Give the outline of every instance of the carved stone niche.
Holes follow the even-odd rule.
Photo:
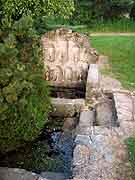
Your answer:
[[[88,69],[90,64],[96,63],[98,56],[95,50],[91,48],[88,37],[75,32],[72,32],[72,30],[65,29],[61,28],[54,31],[49,32],[42,36],[41,42],[42,42],[43,49],[43,53],[45,69],[45,79],[51,83],[49,84],[53,86],[72,87],[76,87],[81,85],[85,83],[87,76]]]

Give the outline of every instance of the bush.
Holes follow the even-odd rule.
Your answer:
[[[91,23],[93,18],[92,16],[92,12],[90,6],[91,8],[92,3],[91,1],[85,0],[81,1],[83,0],[76,1],[78,0],[74,1],[76,2],[75,5],[75,11],[70,19],[70,24],[75,25],[89,24]]]
[[[103,22],[103,20],[118,19],[122,17],[127,13],[130,13],[131,9],[133,6],[133,0],[110,0],[89,0],[76,0],[76,9],[73,16],[71,20],[71,24],[88,24],[95,23],[95,21],[99,20]]]
[[[30,15],[35,18],[41,16],[47,16],[47,17],[51,15],[57,16],[61,16],[65,18],[67,18],[71,15],[74,10],[74,0],[52,0],[20,0],[8,0],[4,1],[0,0],[1,8],[0,6],[0,11],[1,23],[2,23],[7,26],[11,26],[12,24],[15,20],[19,20],[23,15]]]
[[[135,0],[134,1],[134,3],[130,13],[130,18],[134,20],[135,20]]]
[[[22,145],[26,142],[34,140],[38,136],[40,132],[47,120],[47,114],[49,110],[49,106],[50,102],[48,96],[48,88],[46,83],[43,77],[43,65],[41,53],[41,49],[39,43],[39,38],[33,26],[33,21],[31,17],[22,17],[19,21],[14,23],[11,29],[6,30],[1,28],[0,33],[0,151],[4,153],[13,150]]]

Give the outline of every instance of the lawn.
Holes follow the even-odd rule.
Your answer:
[[[128,37],[120,36],[103,37],[99,36],[101,37],[91,37],[92,47],[95,47],[99,52],[100,53],[108,56],[109,58],[109,62],[111,66],[111,71],[107,73],[109,73],[118,79],[122,82],[123,86],[130,89],[135,88],[135,36],[126,36]]]

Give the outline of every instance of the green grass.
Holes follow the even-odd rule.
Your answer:
[[[83,26],[84,25],[80,26],[73,26],[72,28],[77,31],[80,32],[90,33],[97,32],[107,32],[105,33],[110,32],[135,32],[135,21],[128,19],[124,18],[126,19],[116,20],[110,21],[100,22],[96,22],[90,25],[86,26],[87,25]]]
[[[135,180],[135,138],[130,138],[126,140],[126,144],[128,148],[128,151],[129,157],[133,171],[133,180]]]
[[[75,25],[71,25],[69,21],[61,18],[62,17],[53,18],[55,17],[51,17],[43,20],[45,21],[47,27],[50,29],[54,29],[60,27],[64,27],[72,29],[75,31],[81,32],[84,33],[102,32],[135,32],[135,21],[131,20],[127,18],[120,19],[118,20],[100,21],[96,21],[90,24],[79,25],[76,23]]]
[[[92,45],[92,47],[95,47],[99,52],[101,54],[107,55],[109,58],[109,62],[111,66],[111,70],[109,73],[121,81],[124,87],[132,89],[133,88],[135,88],[135,37],[130,36],[126,37],[122,36],[117,36],[119,37],[113,36],[109,37],[105,37],[101,36],[103,37],[92,37],[91,39]]]

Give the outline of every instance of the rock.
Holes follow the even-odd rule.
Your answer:
[[[127,151],[126,147],[124,143],[119,136],[119,135],[110,129],[101,127],[95,127],[94,129],[94,133],[89,135],[91,140],[90,146],[84,146],[86,147],[80,145],[81,149],[81,150],[76,151],[76,149],[75,148],[74,157],[75,165],[73,168],[73,172],[74,178],[72,179],[76,180],[80,179],[87,180],[91,179],[94,180],[114,180],[118,179],[125,180],[131,180],[131,178],[132,172],[130,163],[129,163]],[[78,156],[78,160],[76,160],[77,158]]]
[[[76,117],[72,118],[66,118],[64,119],[64,123],[63,128],[62,126],[63,131],[70,130],[72,130],[76,128],[78,122],[78,118]]]
[[[41,176],[34,174],[36,173],[29,172],[25,170],[21,169],[7,168],[3,168],[5,167],[1,168],[0,169],[0,180],[47,180],[46,178],[42,178]]]
[[[66,117],[68,118],[73,117],[78,114],[79,114],[81,110],[85,105],[85,100],[83,99],[72,99],[56,98],[52,98],[52,105],[53,109],[51,113],[50,112],[51,116],[58,117]]]
[[[95,120],[95,112],[93,110],[85,109],[87,110],[83,110],[80,115],[79,123],[76,131],[77,135],[89,135],[89,134],[91,131],[91,127],[92,127]]]
[[[108,76],[102,75],[100,81],[100,87],[101,89],[110,91],[110,92],[114,90],[115,88],[115,90],[118,89],[116,90],[123,89],[121,84],[120,81],[117,80],[113,78]]]
[[[120,122],[121,124],[124,121],[133,121],[133,110],[134,112],[132,98],[130,94],[131,93],[127,94],[118,92],[117,94],[117,92],[112,95],[114,95],[115,105],[115,106],[117,110],[117,115]]]
[[[90,150],[87,146],[83,145],[77,145],[74,150],[73,161],[73,165],[74,169],[73,173],[73,177],[75,177],[84,173],[81,171],[86,168],[84,167],[87,167],[89,163],[90,155]]]
[[[42,172],[40,175],[44,178],[46,178],[48,180],[65,180],[65,177],[63,173],[59,173],[49,172]]]
[[[117,115],[114,102],[113,97],[114,96],[110,97],[106,95],[106,97],[104,94],[104,97],[99,98],[98,102],[99,101],[95,106],[96,112],[96,120],[95,125],[99,126],[108,127],[119,126],[119,124],[117,120]]]
[[[100,87],[100,75],[98,65],[94,64],[91,64],[89,69],[88,74],[86,88],[86,100],[89,102],[91,102],[92,98],[97,95],[98,91]]]
[[[108,61],[108,56],[100,55],[99,56],[97,63],[100,70],[109,69],[109,61],[108,63],[109,59]]]
[[[54,31],[49,32],[42,36],[42,40],[41,41],[43,48],[43,52],[45,67],[46,68],[45,77],[46,80],[49,81],[52,86],[62,86],[67,87],[74,86],[76,87],[78,83],[81,84],[86,80],[88,68],[90,63],[96,63],[98,56],[95,50],[91,48],[91,46],[89,42],[89,38],[78,33],[74,32],[71,30],[61,28]]]
[[[94,88],[99,88],[100,82],[100,76],[98,66],[95,64],[91,64],[88,72],[87,84],[90,83],[91,87]]]

